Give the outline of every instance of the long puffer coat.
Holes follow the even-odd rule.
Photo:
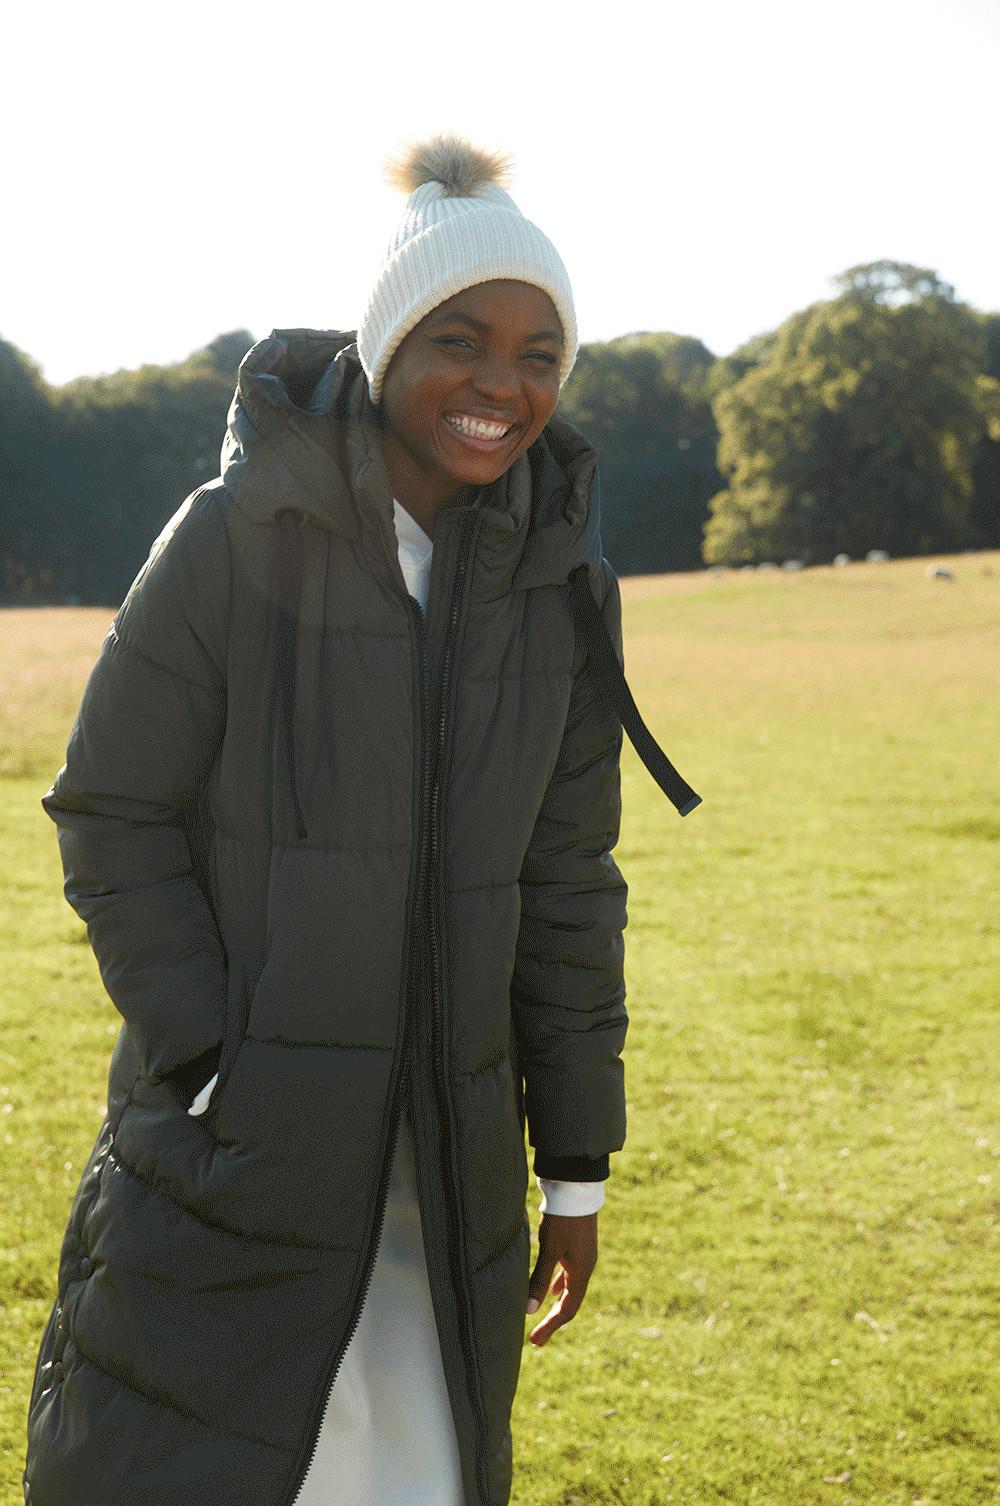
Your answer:
[[[558,416],[497,482],[437,515],[427,625],[403,583],[393,535],[391,491],[353,333],[285,331],[257,344],[242,363],[219,479],[197,490],[167,524],[114,619],[87,685],[63,767],[42,804],[57,824],[69,902],[85,921],[107,991],[124,1020],[110,1061],[108,1108],[73,1201],[31,1394],[24,1487],[28,1506],[291,1506],[311,1456],[328,1392],[358,1319],[375,1256],[402,1105],[410,1103],[427,1265],[468,1506],[506,1506],[512,1484],[511,1412],[524,1339],[530,1251],[525,1124],[539,1176],[599,1181],[625,1138],[623,937],[627,888],[611,855],[619,833],[621,722],[597,693],[568,605],[570,571],[583,564],[621,662],[620,594],[601,552],[594,449]],[[204,1116],[186,1113],[193,1092],[217,1069],[220,1079]]]

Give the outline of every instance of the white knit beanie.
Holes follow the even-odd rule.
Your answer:
[[[523,281],[543,289],[553,300],[563,329],[560,390],[575,364],[578,344],[574,303],[568,275],[557,250],[541,230],[523,215],[501,184],[508,179],[509,163],[500,153],[486,153],[450,132],[410,146],[386,164],[387,179],[408,195],[403,216],[384,253],[357,329],[357,347],[374,405],[380,402],[385,369],[402,340],[432,309],[465,288],[498,278]]]

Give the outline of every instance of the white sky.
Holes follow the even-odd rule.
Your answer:
[[[143,363],[176,361],[225,330],[300,326],[354,328],[370,279],[404,199],[381,180],[385,156],[407,139],[448,128],[514,156],[513,199],[554,241],[571,275],[582,342],[648,328],[698,336],[718,355],[834,290],[828,279],[854,264],[886,257],[933,268],[977,308],[1000,310],[995,85],[1000,72],[999,0],[511,0],[479,5],[242,0],[243,4],[54,0],[5,8],[0,85],[0,334],[33,356],[51,382]]]

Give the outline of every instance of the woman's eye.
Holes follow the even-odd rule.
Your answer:
[[[445,345],[458,345],[465,346],[471,349],[475,349],[473,342],[466,337],[456,336],[438,337],[437,343]],[[529,358],[540,358],[542,362],[551,365],[558,365],[558,358],[550,352],[542,351],[528,352]]]

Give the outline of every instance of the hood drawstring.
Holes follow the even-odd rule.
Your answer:
[[[570,574],[570,600],[576,623],[587,649],[587,661],[608,704],[617,715],[644,765],[682,817],[690,814],[703,800],[683,778],[650,733],[639,713],[599,607],[590,588],[588,565],[580,564]],[[288,508],[279,515],[279,565],[280,599],[276,609],[277,671],[282,702],[284,742],[297,839],[308,837],[299,797],[294,738],[297,667],[297,629],[303,582],[303,534],[295,513]]]
[[[298,792],[294,737],[297,658],[297,631],[303,580],[303,550],[302,529],[294,512],[289,508],[279,514],[279,572],[280,596],[276,609],[277,669],[283,712],[284,738],[290,787],[298,840],[306,839],[307,834]]]
[[[588,650],[587,660],[608,703],[618,716],[636,751],[649,772],[683,817],[695,809],[703,800],[685,781],[656,742],[643,721],[630,690],[602,614],[590,586],[588,566],[582,563],[569,573],[570,599],[577,625]]]

